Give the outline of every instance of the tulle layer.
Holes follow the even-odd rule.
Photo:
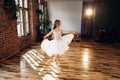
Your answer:
[[[58,40],[54,39],[50,41],[51,40],[46,39],[42,41],[41,46],[42,50],[46,52],[48,56],[51,56],[59,54],[60,55],[66,52],[69,48],[69,46],[68,46],[71,42],[74,36],[73,34],[69,34],[64,36],[63,35],[62,39]]]

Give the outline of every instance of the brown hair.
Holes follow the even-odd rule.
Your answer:
[[[61,21],[59,20],[55,20],[54,24],[53,29],[56,29],[57,25],[56,27],[56,24],[60,24]]]

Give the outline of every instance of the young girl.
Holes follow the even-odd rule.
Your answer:
[[[72,35],[76,33],[72,31],[67,31],[60,29],[61,24],[60,20],[55,20],[53,30],[51,30],[48,34],[44,36],[44,40],[42,41],[41,46],[42,50],[46,52],[48,56],[53,56],[54,57],[54,61],[58,66],[59,58],[60,60],[60,55],[66,52],[69,48],[69,46],[68,46],[71,42],[74,36],[75,35]],[[50,41],[47,39],[45,39],[51,35],[53,34],[54,38],[54,39]],[[62,36],[62,33],[69,33],[69,34]]]

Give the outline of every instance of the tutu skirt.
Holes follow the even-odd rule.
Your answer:
[[[62,39],[58,40],[56,39],[50,40],[46,39],[42,41],[41,46],[42,50],[45,51],[48,56],[58,55],[59,54],[60,55],[64,53],[69,49],[69,45],[71,42],[74,36],[73,34],[70,34],[62,36]]]

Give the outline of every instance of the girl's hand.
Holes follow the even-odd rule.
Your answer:
[[[72,31],[71,33],[75,35],[78,34],[76,32]]]
[[[74,32],[72,33],[75,35],[78,33]]]
[[[43,37],[43,40],[48,39],[45,37]]]

